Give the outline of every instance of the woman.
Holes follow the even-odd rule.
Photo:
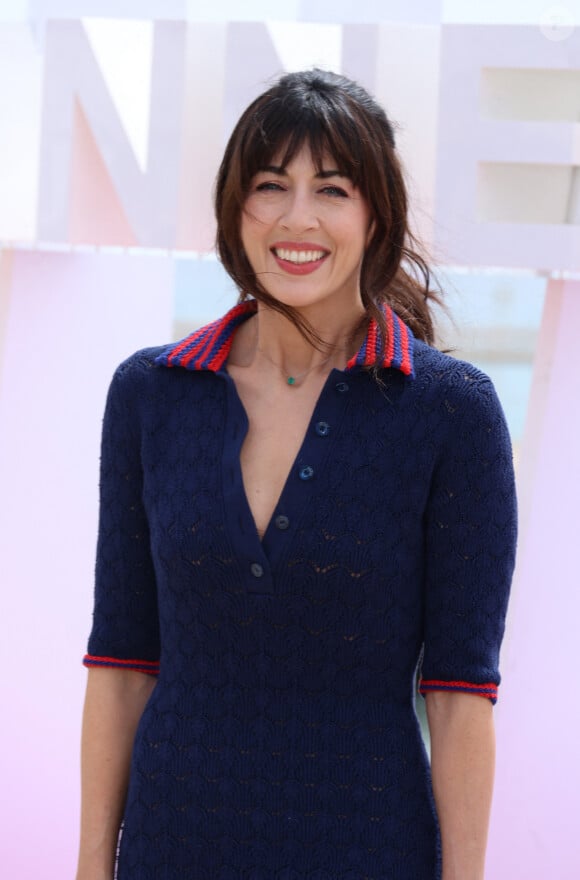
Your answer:
[[[511,453],[505,422],[490,381],[475,369],[434,350],[428,267],[411,249],[403,179],[390,122],[366,91],[343,77],[317,70],[286,75],[248,108],[233,132],[219,172],[216,191],[219,255],[241,292],[239,304],[224,317],[175,345],[138,352],[118,368],[110,389],[103,432],[100,530],[94,620],[86,661],[89,671],[83,738],[83,812],[78,880],[111,880],[120,826],[118,879],[347,880],[482,880],[494,756],[492,709],[499,681],[497,664],[514,556],[515,509]],[[430,768],[414,710],[417,674],[426,700],[432,747]]]

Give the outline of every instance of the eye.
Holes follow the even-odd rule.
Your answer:
[[[345,198],[348,197],[348,193],[342,188],[338,186],[334,185],[328,185],[320,189],[324,194],[337,197],[341,197]]]
[[[271,192],[282,191],[283,187],[279,183],[271,181],[268,181],[257,184],[255,188],[257,192]]]

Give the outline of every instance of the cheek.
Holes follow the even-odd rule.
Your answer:
[[[240,226],[240,236],[244,249],[247,251],[251,250],[255,245],[261,225],[254,214],[249,213],[247,209],[242,214]]]
[[[263,268],[265,247],[264,242],[264,224],[251,215],[244,213],[242,216],[240,230],[240,241],[247,260],[251,268],[254,272],[258,272]]]
[[[260,259],[265,247],[266,235],[269,227],[262,217],[258,217],[254,214],[250,214],[246,212],[242,217],[240,232],[241,243],[248,258],[252,265],[256,259]]]
[[[250,196],[247,200],[244,209],[242,217],[242,229],[245,222],[250,234],[258,234],[266,226],[271,223],[276,213],[276,208],[272,200]]]

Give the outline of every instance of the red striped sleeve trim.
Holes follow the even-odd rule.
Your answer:
[[[100,667],[123,668],[131,669],[152,675],[158,675],[160,663],[157,661],[104,657],[91,655],[87,654],[83,659],[83,664],[88,667]]]
[[[489,699],[494,703],[497,701],[498,693],[498,686],[494,683],[486,683],[482,684],[462,681],[422,680],[419,686],[419,692],[423,695],[428,692],[435,691],[458,691],[476,694]]]

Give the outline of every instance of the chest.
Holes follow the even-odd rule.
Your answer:
[[[323,384],[321,381],[299,389],[275,386],[247,389],[243,383],[238,383],[237,390],[248,420],[248,427],[240,452],[240,464],[245,494],[259,537],[263,538],[293,466],[305,441]]]
[[[287,401],[264,397],[246,410],[242,396],[228,377],[171,375],[162,394],[163,405],[152,408],[143,425],[142,454],[145,499],[153,551],[159,569],[171,573],[172,584],[202,571],[205,591],[215,567],[216,585],[231,576],[236,588],[263,593],[273,591],[281,572],[294,573],[301,590],[315,576],[316,589],[322,588],[321,574],[330,579],[338,577],[359,596],[362,578],[374,580],[372,572],[403,571],[397,560],[403,547],[409,559],[418,561],[425,504],[433,461],[427,421],[419,417],[410,422],[411,407],[401,408],[395,393],[379,397],[362,376],[352,378],[334,370],[316,400],[296,397],[292,410]]]

